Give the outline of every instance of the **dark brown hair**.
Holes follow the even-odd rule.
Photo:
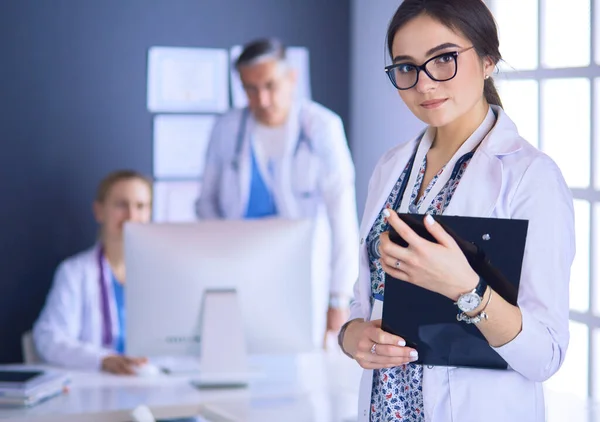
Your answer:
[[[490,11],[482,0],[404,0],[398,8],[388,27],[387,36],[388,54],[393,57],[392,47],[395,34],[400,28],[413,19],[424,14],[438,21],[452,30],[462,33],[473,45],[475,50],[480,57],[490,57],[495,65],[502,59],[499,49],[499,42],[496,24]],[[484,95],[488,103],[503,107],[492,77],[484,81]]]
[[[133,170],[118,170],[108,174],[99,184],[96,192],[95,201],[99,203],[103,203],[108,195],[112,187],[117,183],[121,181],[135,179],[142,181],[146,184],[152,193],[152,180],[143,174]]]

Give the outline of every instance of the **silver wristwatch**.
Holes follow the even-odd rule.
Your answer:
[[[458,299],[455,303],[461,311],[465,313],[474,311],[476,309],[481,305],[483,298],[485,292],[487,287],[487,284],[484,279],[480,277],[479,282],[475,288],[471,291],[460,295]]]
[[[475,315],[471,317],[464,312],[459,313],[457,316],[457,320],[460,322],[464,322],[468,324],[477,324],[484,320],[488,320],[488,316],[486,310],[491,301],[492,297],[493,290],[491,288],[490,291],[487,302],[479,314]]]

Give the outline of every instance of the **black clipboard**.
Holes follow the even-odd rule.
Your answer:
[[[457,321],[458,307],[448,298],[386,274],[382,321],[382,328],[386,331],[403,337],[409,347],[415,348],[419,354],[418,364],[437,366],[450,366],[495,369],[507,369],[508,365],[490,346],[478,329],[473,325]],[[472,267],[495,291],[511,304],[516,306],[528,225],[528,220],[467,217],[438,215],[434,217],[457,242]],[[424,214],[399,214],[400,218],[422,237],[435,243],[435,240],[423,224]],[[402,246],[408,245],[390,226],[390,240]]]

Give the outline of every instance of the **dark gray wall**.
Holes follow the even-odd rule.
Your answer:
[[[313,0],[101,0],[19,0],[0,2],[0,343],[0,363],[20,360],[20,334],[31,326],[43,304],[56,265],[64,258],[93,244],[96,229],[90,209],[96,184],[108,172],[119,167],[130,167],[150,174],[152,169],[152,117],[146,108],[146,64],[148,48],[154,45],[168,46],[228,47],[261,36],[280,36],[287,44],[308,46],[311,56],[311,76],[314,99],[333,109],[346,119],[349,113],[349,2]]]
[[[374,167],[378,160],[387,150],[414,137],[424,126],[403,103],[384,71],[387,55],[385,38],[388,24],[402,0],[351,0],[351,109],[350,113],[351,131],[350,145],[352,150],[356,169],[356,189],[359,214],[362,215],[367,192],[368,182]]]

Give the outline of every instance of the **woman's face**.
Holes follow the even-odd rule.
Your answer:
[[[444,53],[459,52],[457,59],[457,73],[453,79],[443,82],[434,81],[423,71],[419,72],[417,85],[407,90],[399,90],[400,96],[415,116],[429,125],[436,127],[446,126],[465,114],[483,100],[484,77],[493,71],[494,65],[490,58],[480,59],[471,42],[461,34],[454,31],[427,15],[423,14],[410,21],[399,29],[394,36],[392,50],[394,63],[421,65],[431,58]]]
[[[118,240],[122,239],[123,229],[124,224],[129,221],[133,222],[146,223],[150,221],[151,215],[151,206],[152,194],[148,185],[145,181],[133,178],[116,182],[109,190],[103,202],[94,202],[94,211],[97,222],[102,226],[102,234],[104,239]]]

